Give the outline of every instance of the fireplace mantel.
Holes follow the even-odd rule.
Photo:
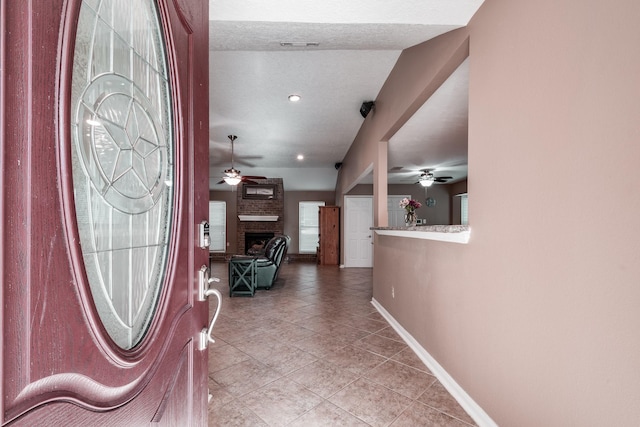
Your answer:
[[[242,221],[266,222],[273,222],[278,221],[279,216],[275,215],[269,216],[271,215],[238,215],[239,220]]]

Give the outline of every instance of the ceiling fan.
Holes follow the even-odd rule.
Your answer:
[[[225,183],[229,185],[234,186],[238,185],[240,182],[257,184],[253,179],[267,179],[263,176],[242,176],[240,171],[234,168],[234,142],[238,137],[235,135],[227,135],[231,143],[231,168],[225,170],[223,178],[216,184],[221,184]]]
[[[434,182],[441,183],[445,183],[453,177],[449,176],[435,177],[431,170],[423,170],[418,181],[417,180],[416,184],[420,184],[424,187],[430,187]]]

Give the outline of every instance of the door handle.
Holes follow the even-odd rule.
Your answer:
[[[211,295],[215,295],[218,300],[218,303],[213,316],[209,324],[208,328],[203,328],[200,333],[199,348],[201,351],[206,349],[209,343],[215,343],[215,341],[211,334],[212,334],[213,328],[220,312],[222,303],[222,295],[218,290],[214,289],[208,289],[205,293],[206,297]]]
[[[204,265],[198,270],[199,292],[199,301],[206,301],[210,295],[214,295],[218,301],[214,314],[209,324],[208,328],[204,328],[200,333],[199,346],[198,345],[199,350],[205,350],[209,342],[214,343],[215,341],[212,336],[212,331],[221,309],[222,301],[222,295],[218,290],[210,288],[210,283],[219,282],[220,278],[210,278],[210,270],[208,266]]]

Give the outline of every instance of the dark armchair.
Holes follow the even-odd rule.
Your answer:
[[[261,289],[270,289],[273,284],[277,279],[280,268],[286,256],[290,242],[290,237],[285,235],[278,235],[269,240],[265,246],[263,255],[256,257],[250,257],[256,259],[256,288]],[[238,255],[231,258],[251,258],[248,256]]]

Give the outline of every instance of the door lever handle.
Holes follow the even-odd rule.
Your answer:
[[[215,277],[210,277],[210,270],[208,266],[202,265],[198,272],[198,299],[201,301],[206,301],[210,295],[214,295],[217,299],[217,306],[208,327],[203,329],[200,333],[198,348],[201,351],[207,348],[208,343],[214,343],[215,341],[212,336],[212,331],[221,309],[222,301],[222,295],[218,290],[210,288],[211,283],[220,282],[220,279]]]
[[[208,328],[204,328],[200,333],[199,347],[198,347],[201,351],[206,349],[209,343],[216,343],[212,335],[213,328],[220,312],[222,303],[222,295],[218,290],[214,289],[207,289],[205,292],[205,297],[209,297],[211,295],[215,295],[218,301],[218,303],[213,316],[209,324]]]

